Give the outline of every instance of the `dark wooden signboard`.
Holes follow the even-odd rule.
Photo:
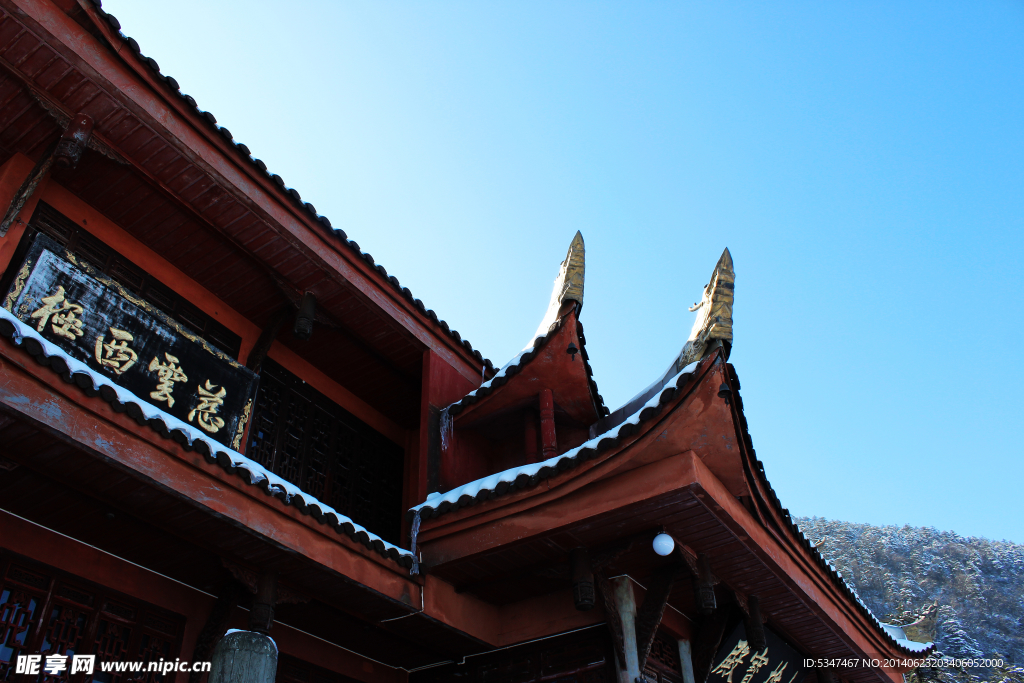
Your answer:
[[[36,235],[2,305],[47,340],[148,403],[189,424],[219,442],[238,450],[245,424],[250,413],[258,379],[254,373],[210,345],[143,300],[134,297],[115,282],[100,275],[45,235]]]
[[[715,657],[707,683],[802,683],[806,673],[803,667],[803,657],[784,641],[766,627],[764,630],[767,647],[759,652],[755,652],[748,642],[744,624],[740,623],[728,638],[724,639]]]

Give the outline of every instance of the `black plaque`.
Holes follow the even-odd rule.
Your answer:
[[[755,652],[748,642],[744,624],[740,623],[723,642],[716,654],[711,672],[708,678],[708,683],[802,683],[806,673],[801,655],[766,627],[764,629],[767,647],[763,651]]]
[[[4,307],[47,340],[148,403],[189,424],[223,444],[238,450],[245,425],[250,413],[258,379],[255,374],[143,300],[133,296],[113,280],[107,279],[45,235],[36,235],[4,300]]]

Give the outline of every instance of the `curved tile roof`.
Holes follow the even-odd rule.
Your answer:
[[[582,358],[589,389],[599,416],[608,415],[609,411],[599,393],[586,348],[586,340],[582,324],[578,318],[583,302],[585,278],[585,245],[581,232],[577,231],[571,242],[565,258],[560,265],[559,272],[554,281],[550,301],[531,342],[515,357],[501,368],[490,380],[446,408],[447,413],[453,416],[485,397],[509,381],[511,377],[517,374],[535,358],[543,347],[562,327],[567,316],[576,314],[577,335],[580,343],[579,352]],[[559,316],[564,304],[574,301],[576,309]]]
[[[447,512],[498,497],[516,490],[529,488],[557,474],[574,468],[618,446],[623,440],[636,433],[638,426],[660,414],[664,406],[675,398],[684,385],[693,377],[699,364],[693,363],[685,368],[669,381],[662,390],[629,418],[611,430],[594,438],[575,448],[544,461],[509,469],[469,483],[442,494],[438,493],[431,494],[424,503],[410,509],[409,514],[435,518]]]
[[[101,0],[91,0],[97,12],[126,43],[142,63],[148,67],[159,81],[163,82],[168,90],[187,104],[201,123],[211,129],[232,145],[241,158],[276,185],[282,198],[304,211],[326,228],[346,246],[377,271],[384,281],[434,323],[448,336],[484,365],[489,374],[495,371],[493,363],[482,356],[481,352],[454,330],[431,309],[427,309],[421,300],[415,297],[407,287],[403,287],[395,276],[389,275],[384,267],[376,262],[369,253],[362,251],[357,242],[349,238],[342,228],[334,228],[327,217],[319,214],[311,203],[302,201],[301,195],[296,189],[287,187],[282,177],[269,171],[267,166],[262,160],[253,157],[249,148],[244,143],[236,142],[228,129],[217,124],[217,119],[211,112],[200,109],[194,98],[181,92],[178,82],[171,76],[163,75],[155,59],[143,55],[137,41],[121,33],[121,24],[113,15],[103,11]]]
[[[539,482],[575,468],[618,446],[626,438],[636,433],[640,425],[657,417],[676,398],[695,375],[700,363],[692,363],[664,383],[664,387],[624,421],[580,446],[548,460],[503,471],[464,485],[445,493],[432,494],[422,503],[410,509],[407,514],[411,517],[436,518],[448,512],[467,507],[516,491],[536,486]],[[933,643],[919,643],[895,636],[890,627],[880,621],[831,562],[825,559],[801,531],[768,482],[763,464],[756,458],[739,394],[740,384],[733,367],[728,365],[729,375],[740,421],[740,428],[746,448],[755,466],[754,472],[769,495],[771,504],[815,563],[825,571],[835,585],[877,629],[886,641],[907,655],[926,653],[934,648]]]
[[[197,451],[211,464],[215,463],[247,484],[258,487],[266,493],[312,517],[317,521],[358,542],[404,567],[412,567],[412,553],[382,539],[324,503],[241,454],[209,438],[198,429],[166,413],[109,380],[48,341],[5,309],[0,308],[0,335],[7,337],[35,358],[41,364],[49,367],[67,382],[77,384],[87,395],[100,397],[112,405],[117,412],[125,412],[141,425],[148,426],[165,438],[172,439],[184,449]]]
[[[556,321],[543,336],[536,337],[531,345],[526,348],[502,368],[488,381],[445,409],[452,416],[457,415],[469,406],[481,400],[509,381],[534,359],[546,344],[562,327],[564,318]],[[596,382],[593,378],[593,372],[586,349],[586,341],[582,324],[577,319],[577,327],[580,344],[580,351],[591,392],[595,399],[600,415],[607,415],[609,411],[599,393]]]

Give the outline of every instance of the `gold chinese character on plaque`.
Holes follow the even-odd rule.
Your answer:
[[[115,374],[120,375],[136,363],[138,359],[137,354],[128,344],[133,341],[133,336],[126,331],[110,327],[111,341],[105,342],[105,335],[97,336],[95,347],[95,360],[102,366],[111,369]]]
[[[223,403],[226,395],[226,390],[223,386],[217,392],[217,386],[206,380],[205,387],[198,385],[199,404],[188,413],[188,421],[192,422],[193,418],[198,416],[197,420],[200,427],[211,433],[217,433],[225,424],[224,420],[216,415],[219,408]]]
[[[774,669],[764,683],[781,683],[782,677],[784,671],[787,667],[788,663],[786,662],[782,662]]]
[[[751,659],[750,664],[741,682],[742,683],[749,683],[762,667],[768,664],[769,660],[768,653],[768,649],[766,646],[765,650],[760,653],[755,653]]]
[[[714,674],[719,674],[727,679],[728,683],[733,683],[732,678],[736,668],[741,664],[746,656],[751,651],[747,641],[743,640],[739,640],[737,644],[729,654],[710,672]]]
[[[43,306],[31,314],[31,318],[38,318],[37,332],[42,332],[46,324],[50,321],[53,332],[72,341],[83,335],[82,327],[84,322],[76,316],[82,315],[83,307],[79,305],[66,300],[64,287],[59,285],[55,294],[42,298]]]
[[[153,358],[148,367],[148,371],[158,373],[159,380],[156,391],[150,393],[150,397],[157,401],[167,402],[168,407],[173,407],[174,403],[172,392],[176,383],[188,381],[187,377],[179,366],[179,358],[165,352],[166,363],[162,363],[157,356]]]

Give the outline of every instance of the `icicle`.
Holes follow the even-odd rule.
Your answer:
[[[411,531],[411,551],[413,564],[410,570],[410,575],[419,575],[419,562],[417,546],[417,539],[421,521],[421,510],[416,509]]]
[[[447,452],[451,443],[452,433],[452,420],[447,407],[441,411],[440,418],[440,435],[442,452]]]

